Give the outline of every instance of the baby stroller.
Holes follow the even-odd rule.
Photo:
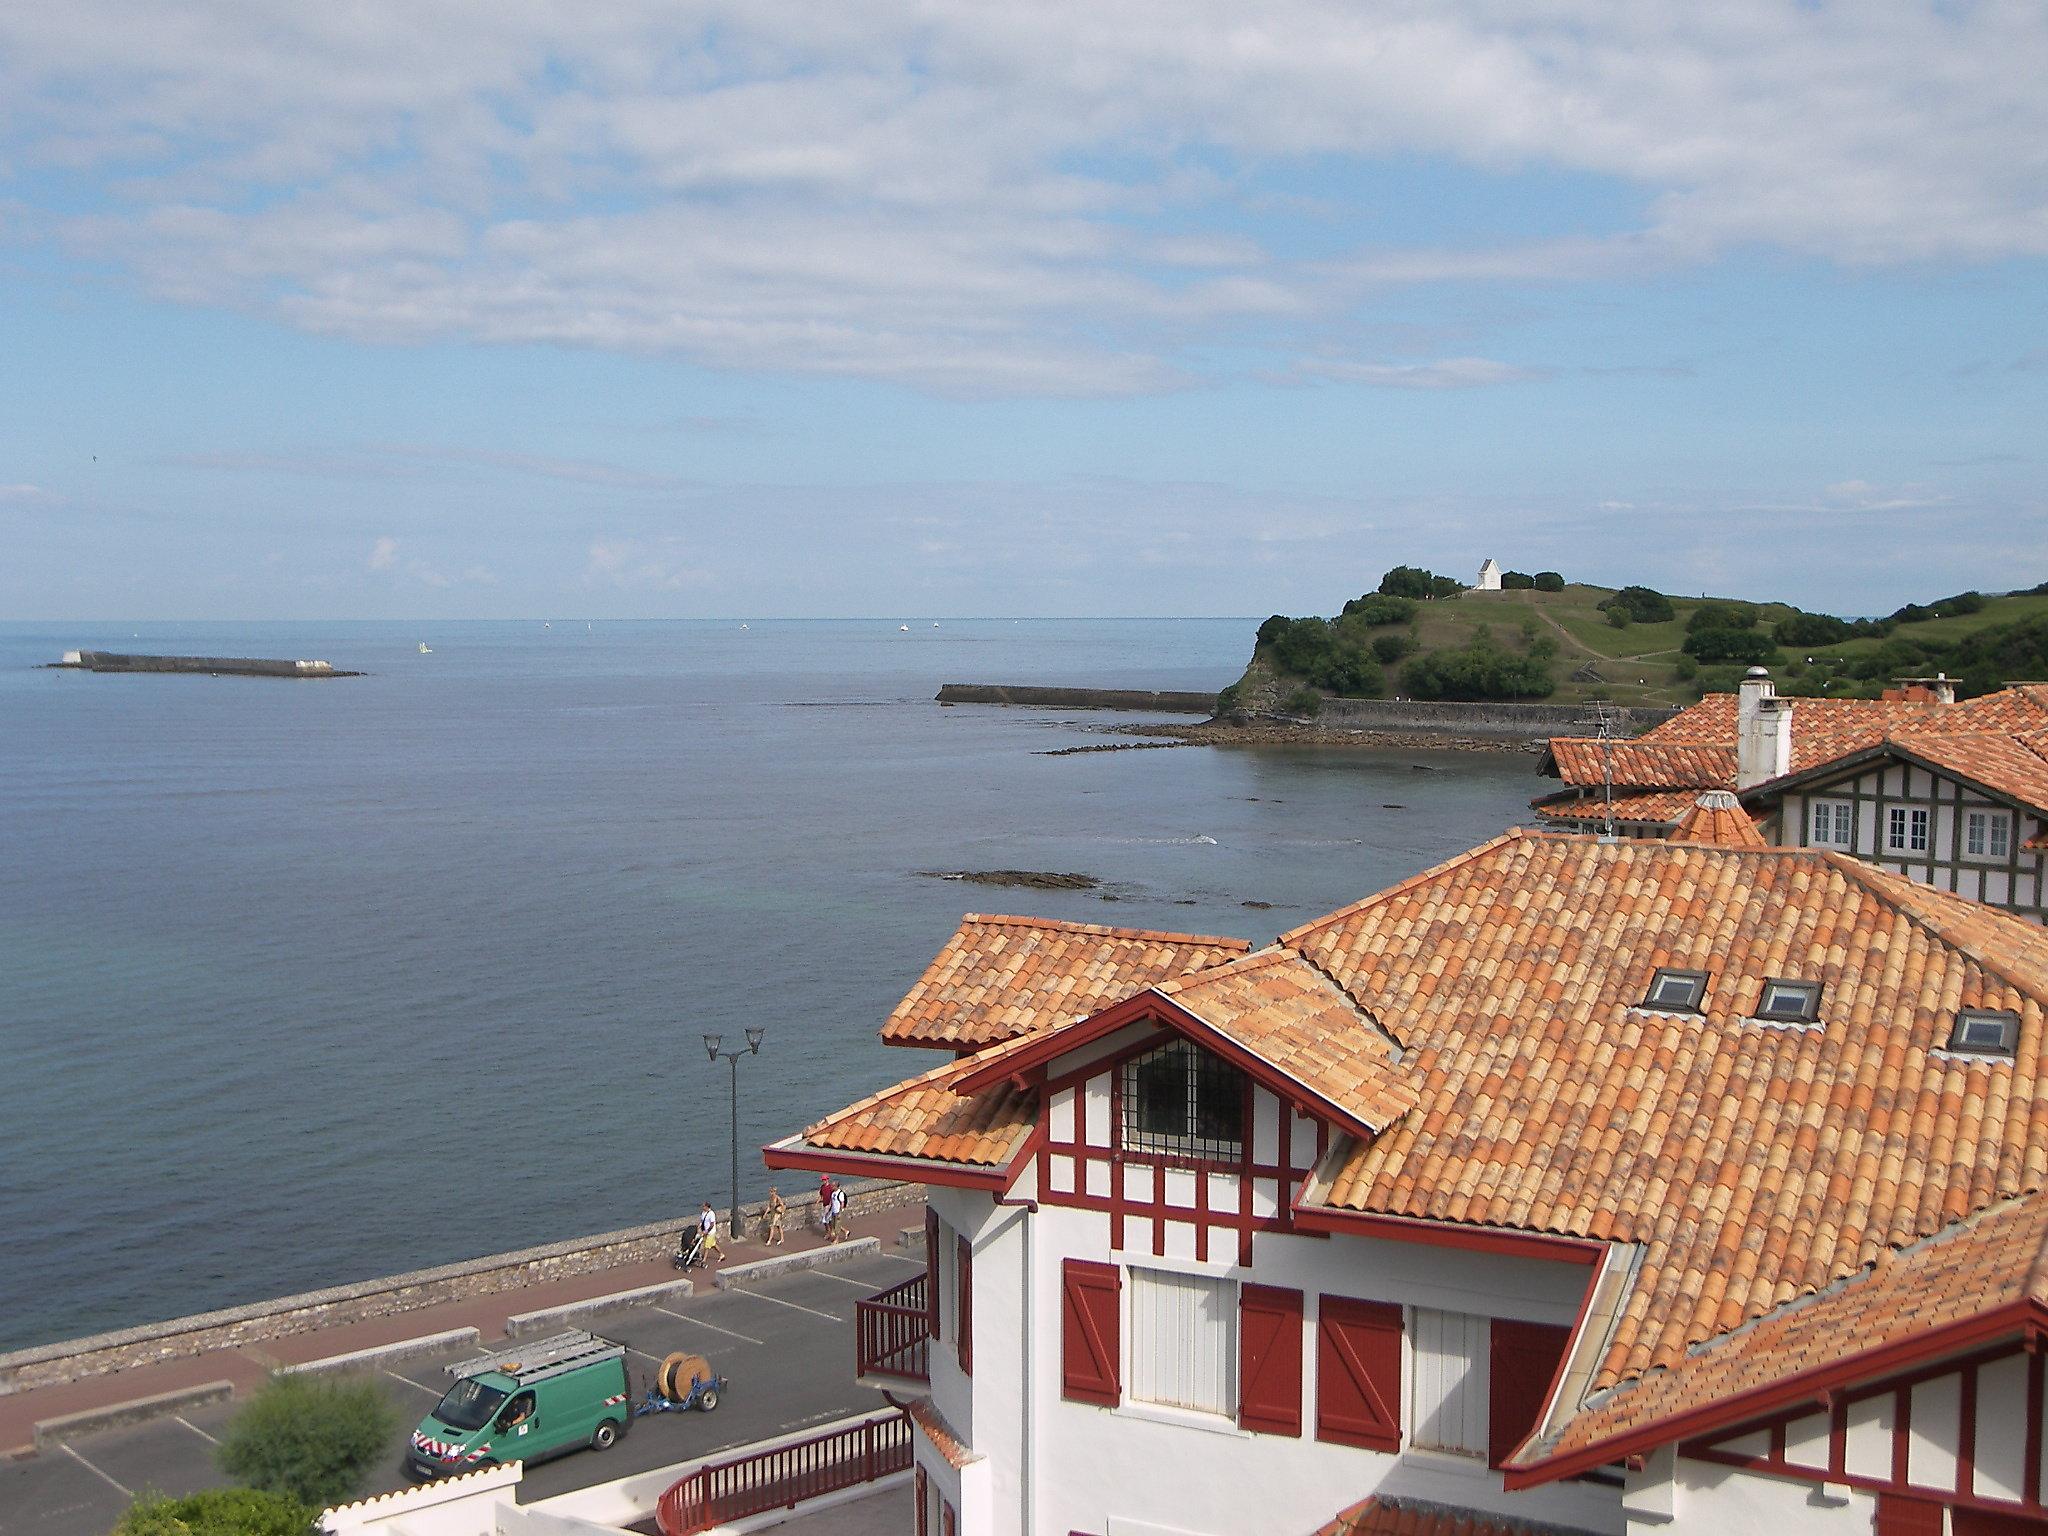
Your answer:
[[[705,1262],[705,1234],[701,1228],[693,1225],[679,1234],[677,1251],[671,1260],[675,1269],[684,1270],[703,1266]]]

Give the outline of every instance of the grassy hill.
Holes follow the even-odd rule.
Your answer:
[[[1396,623],[1362,624],[1365,613],[1332,619],[1329,632],[1338,646],[1381,650],[1377,668],[1364,664],[1364,683],[1330,685],[1330,676],[1296,652],[1290,667],[1286,642],[1270,620],[1233,698],[1241,710],[1293,714],[1308,712],[1307,677],[1318,677],[1317,695],[1431,696],[1412,668],[1414,662],[1495,652],[1515,691],[1490,696],[1539,698],[1569,704],[1598,698],[1623,703],[1684,705],[1706,691],[1731,689],[1744,665],[1699,661],[1684,651],[1694,614],[1710,603],[1753,611],[1755,632],[1768,639],[1775,625],[1802,612],[1790,605],[1729,598],[1668,597],[1671,618],[1614,627],[1601,605],[1616,597],[1615,589],[1570,583],[1560,591],[1502,590],[1415,601],[1406,618]],[[1990,686],[2023,676],[2048,676],[2048,668],[2027,665],[2048,648],[2048,592],[1988,597],[1977,612],[1880,624],[1887,631],[1808,645],[1778,644],[1764,657],[1785,692],[1872,697],[1894,676],[1946,669],[1954,675],[2005,669]],[[1453,688],[1435,697],[1486,696]],[[1987,658],[1986,637],[2003,647]]]

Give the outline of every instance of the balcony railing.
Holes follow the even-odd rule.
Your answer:
[[[864,1377],[887,1377],[920,1384],[928,1383],[928,1344],[930,1329],[925,1274],[918,1274],[905,1282],[856,1303],[857,1374]]]
[[[793,1508],[805,1501],[910,1469],[913,1462],[909,1418],[899,1411],[807,1439],[698,1468],[669,1488],[659,1500],[655,1519],[662,1536],[692,1536],[745,1517],[772,1510]]]

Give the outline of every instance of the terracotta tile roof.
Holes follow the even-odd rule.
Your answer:
[[[1695,801],[1678,820],[1671,835],[1674,841],[1696,842],[1736,848],[1759,848],[1768,846],[1753,820],[1730,791],[1715,789],[1700,792]]]
[[[1349,1508],[1316,1532],[1314,1536],[1586,1536],[1579,1529],[1532,1522],[1518,1518],[1409,1499],[1374,1495]]]
[[[1549,745],[1561,779],[1576,785],[1602,785],[1611,766],[1612,782],[1621,787],[1731,787],[1737,775],[1732,723],[1727,743],[1663,743],[1639,739],[1629,742],[1579,738],[1553,738]]]
[[[927,1440],[951,1466],[958,1469],[982,1458],[964,1443],[933,1405],[929,1398],[915,1398],[905,1406],[905,1410]]]
[[[1899,747],[1957,776],[1960,776],[2048,814],[2048,730],[2021,733],[1900,733],[1890,739]]]
[[[1367,1019],[1345,993],[1324,974],[1290,950],[1271,949],[1159,987],[1157,991],[1317,1095],[1375,1129],[1383,1129],[1417,1106],[1415,1086],[1400,1065],[1394,1043]]]
[[[1420,1107],[1370,1143],[1340,1142],[1326,1162],[1329,1206],[1642,1244],[1643,1264],[1593,1379],[1596,1390],[1679,1362],[1688,1347],[1835,1280],[1983,1206],[2048,1182],[2048,939],[2028,923],[1829,852],[1622,841],[1521,832],[1507,835],[1282,939],[1336,978],[1399,1043],[1422,1094]],[[1950,1056],[1944,1049],[1956,1008],[2013,1008],[2022,1020],[2016,1061]],[[1768,1028],[1750,1020],[1767,976],[1821,982],[1821,1028]],[[1706,970],[1712,977],[1700,1016],[1640,1008],[1657,967]]]
[[[861,1100],[805,1129],[800,1140],[811,1147],[992,1167],[1007,1164],[1028,1138],[1036,1120],[1037,1094],[1005,1085],[966,1098],[954,1092],[951,1083],[990,1060],[990,1052],[952,1062]]]
[[[916,984],[891,1013],[881,1032],[885,1043],[967,1049],[996,1043],[1044,1026],[1086,1017],[1155,983],[1211,966],[1248,951],[1251,945],[1233,938],[1133,930],[1023,917],[969,914]]]
[[[1518,1465],[1580,1450],[1715,1404],[1728,1404],[1731,1424],[1742,1416],[1736,1399],[1815,1369],[1838,1364],[1853,1370],[1857,1356],[2023,1300],[2048,1300],[2048,1195],[2037,1195],[1958,1222],[1920,1245],[1881,1254],[1873,1266],[1826,1292],[1788,1304],[1738,1332],[1720,1338],[1671,1367],[1621,1389],[1573,1419],[1553,1446],[1531,1445],[1515,1458]]]
[[[1672,827],[1696,804],[1700,791],[1692,787],[1667,790],[1617,792],[1613,798],[1612,814],[1618,823],[1636,823]],[[1596,828],[1605,820],[1604,796],[1596,789],[1591,795],[1543,798],[1533,803],[1538,817],[1547,823],[1564,825],[1573,829]]]

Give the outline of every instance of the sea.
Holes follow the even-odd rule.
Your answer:
[[[758,1147],[933,1060],[877,1043],[879,1024],[969,909],[1267,939],[1521,822],[1540,784],[1525,754],[1205,747],[1047,755],[1122,740],[1103,728],[1134,716],[934,703],[945,681],[1212,690],[1239,675],[1256,620],[923,620],[0,624],[0,1350],[672,1217],[730,1196],[730,1070],[704,1043],[764,1036],[738,1069],[741,1198],[767,1192]],[[77,648],[324,659],[367,676],[322,680],[90,674],[44,667]],[[935,875],[999,868],[1082,873],[1104,882],[1094,891],[986,888]]]

